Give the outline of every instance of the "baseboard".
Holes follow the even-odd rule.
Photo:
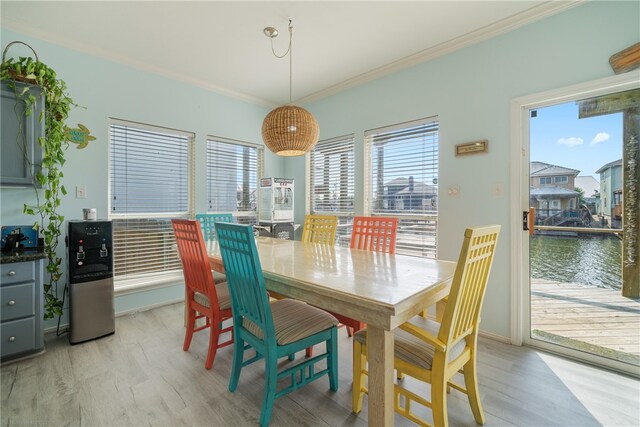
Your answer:
[[[511,345],[511,340],[507,337],[487,332],[480,330],[478,334],[480,336],[484,338],[487,338],[496,341]]]
[[[184,301],[184,297],[171,300],[165,301],[159,303],[138,307],[128,310],[122,311],[115,313],[115,317],[119,317],[128,315],[133,313],[142,312],[157,308],[164,306],[182,302]],[[51,334],[56,334],[58,330],[57,325],[52,327],[46,328],[44,330],[44,335]],[[69,325],[68,323],[60,324],[60,329],[63,330],[62,334],[66,333]]]
[[[184,302],[184,298],[178,298],[171,300],[163,301],[159,303],[138,307],[132,308],[132,309],[118,312],[114,315],[117,317],[128,315],[133,313],[142,312],[161,307],[177,303]]]

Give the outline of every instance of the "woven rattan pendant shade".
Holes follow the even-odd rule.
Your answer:
[[[262,127],[262,135],[265,145],[273,152],[282,156],[297,156],[302,155],[309,151],[314,147],[318,140],[319,134],[319,127],[317,122],[313,115],[303,108],[292,105],[285,105],[272,110],[264,119]]]

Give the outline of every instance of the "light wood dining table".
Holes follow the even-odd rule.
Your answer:
[[[368,424],[372,426],[392,426],[394,422],[394,406],[393,329],[448,295],[456,264],[449,261],[443,261],[393,254],[379,253],[325,245],[257,236],[256,242],[266,284],[269,291],[300,300],[324,309],[366,322],[368,334]],[[211,268],[224,273],[224,268],[216,242],[207,244]]]

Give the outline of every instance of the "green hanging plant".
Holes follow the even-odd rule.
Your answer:
[[[21,82],[36,85],[42,88],[45,100],[45,108],[39,119],[41,123],[44,119],[45,135],[37,140],[42,150],[42,162],[40,170],[36,174],[35,179],[41,188],[37,188],[34,182],[36,205],[23,205],[23,213],[40,216],[40,220],[35,222],[34,227],[42,235],[44,242],[44,251],[48,262],[45,270],[49,273],[49,281],[44,283],[45,311],[44,318],[49,319],[62,314],[63,302],[58,297],[58,285],[62,275],[62,260],[56,253],[62,232],[64,221],[64,217],[58,213],[62,198],[67,192],[61,181],[63,177],[62,167],[65,162],[65,152],[69,145],[66,134],[67,128],[65,121],[68,117],[71,107],[77,106],[67,93],[66,83],[57,78],[55,71],[40,61],[31,47],[22,42],[11,42],[5,49],[0,70],[0,80],[4,81],[16,92],[16,98],[25,103],[25,115],[30,115],[36,99],[27,88],[15,82]],[[25,57],[5,59],[7,49],[14,43],[24,44],[34,52],[35,58]],[[25,117],[17,117],[21,122]]]

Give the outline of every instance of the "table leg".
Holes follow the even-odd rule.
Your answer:
[[[394,409],[393,405],[394,385],[393,365],[394,367],[393,333],[385,330],[368,325],[367,330],[368,335],[367,339],[368,347],[367,351],[368,359],[368,426],[393,426],[394,422]]]

